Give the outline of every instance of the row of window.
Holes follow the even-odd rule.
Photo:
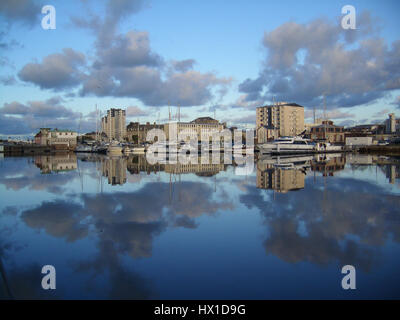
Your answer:
[[[312,128],[311,130],[315,132],[343,132],[343,129],[341,128]]]

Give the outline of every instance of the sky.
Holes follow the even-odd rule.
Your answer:
[[[30,135],[43,126],[87,132],[94,130],[96,104],[100,114],[104,114],[108,108],[122,108],[127,110],[127,121],[164,122],[168,120],[168,104],[174,117],[180,105],[181,121],[190,121],[199,116],[213,116],[231,126],[250,128],[255,127],[255,108],[276,101],[295,102],[305,107],[306,122],[311,122],[315,107],[318,116],[322,116],[324,93],[326,97],[327,116],[337,124],[348,126],[366,123],[380,123],[388,117],[388,113],[400,111],[400,26],[398,1],[266,1],[219,0],[189,1],[174,0],[60,1],[18,1],[0,1],[0,135]],[[342,28],[342,8],[350,4],[356,9],[356,30]],[[55,9],[55,29],[42,29],[42,19],[47,15],[41,11],[44,5],[52,5]]]

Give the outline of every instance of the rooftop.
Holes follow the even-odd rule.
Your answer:
[[[280,102],[277,103],[272,105],[268,105],[257,107],[258,108],[270,107],[277,106],[286,106],[297,107],[304,108],[304,107],[296,103]]]

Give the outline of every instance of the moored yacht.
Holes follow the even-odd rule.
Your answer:
[[[294,153],[311,153],[315,151],[316,146],[311,140],[300,137],[281,137],[271,142],[258,145],[261,154],[273,154]]]

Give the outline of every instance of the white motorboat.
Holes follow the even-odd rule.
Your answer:
[[[311,153],[316,151],[316,147],[315,143],[311,142],[311,140],[300,137],[281,137],[271,142],[262,144],[261,143],[258,147],[262,155],[269,154],[274,154],[295,153]]]

